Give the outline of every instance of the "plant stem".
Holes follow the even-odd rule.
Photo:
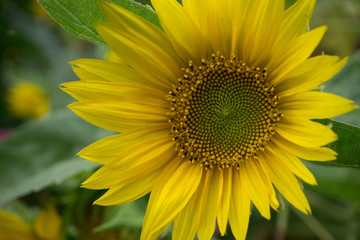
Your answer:
[[[289,213],[288,206],[284,205],[283,209],[280,210],[277,216],[276,228],[274,238],[274,240],[284,240],[286,235],[286,232],[288,224]]]
[[[335,240],[324,226],[312,215],[305,215],[296,210],[294,211],[297,215],[310,230],[312,230],[315,235],[321,240]]]

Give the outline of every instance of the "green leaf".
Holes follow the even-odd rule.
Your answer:
[[[94,43],[106,46],[106,43],[101,38],[93,25],[98,22],[107,22],[99,9],[97,0],[79,0],[75,1],[71,0],[38,0],[39,4],[48,12],[50,16],[66,30],[72,34],[82,39],[88,40]],[[139,15],[155,25],[160,27],[160,24],[156,14],[151,8],[140,4],[131,0],[112,0],[111,2],[115,3]]]
[[[329,164],[339,166],[358,168],[360,168],[360,128],[343,123],[327,119],[325,120],[316,120],[316,121],[328,126],[332,128],[332,129],[338,136],[338,141],[329,144],[326,146],[337,152],[338,154],[337,160],[329,162]]]
[[[68,109],[64,109],[56,112],[48,117],[41,120],[27,123],[11,132],[10,136],[1,142],[0,147],[0,205],[12,200],[30,193],[34,191],[38,191],[54,183],[59,183],[69,177],[82,172],[94,169],[97,165],[86,160],[75,157],[76,153],[89,144],[109,134],[106,131],[91,125],[85,122],[74,114]]]

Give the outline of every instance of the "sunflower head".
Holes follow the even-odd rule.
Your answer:
[[[140,239],[156,239],[173,222],[173,239],[193,239],[196,233],[199,239],[211,239],[217,219],[221,235],[225,234],[228,221],[236,239],[245,239],[252,203],[266,219],[270,219],[270,207],[276,209],[280,206],[275,189],[299,210],[307,214],[312,212],[300,184],[299,179],[309,184],[316,184],[316,180],[300,159],[316,161],[336,160],[336,152],[324,146],[338,138],[329,127],[310,120],[333,117],[350,111],[357,107],[351,101],[329,93],[311,91],[335,75],[345,64],[347,59],[326,55],[310,57],[326,31],[326,27],[321,27],[308,32],[308,25],[316,0],[300,0],[286,10],[284,0],[183,0],[183,6],[174,0],[151,0],[161,24],[161,29],[138,16],[112,3],[101,2],[100,7],[108,22],[96,24],[97,30],[121,61],[109,61],[85,59],[72,62],[73,69],[82,81],[63,84],[63,90],[80,101],[68,106],[77,114],[89,122],[109,130],[121,133],[101,140],[83,149],[78,155],[103,166],[82,184],[85,188],[109,190],[94,203],[102,205],[124,204],[151,193]]]
[[[227,59],[223,56],[213,54],[209,59],[202,59],[200,67],[189,61],[188,67],[182,69],[183,75],[174,89],[169,92],[168,99],[171,110],[170,114],[171,131],[176,142],[176,148],[180,156],[193,162],[198,162],[207,169],[215,166],[220,168],[239,167],[239,163],[256,156],[257,150],[264,150],[264,145],[275,132],[275,122],[280,120],[280,115],[276,107],[279,99],[274,93],[274,88],[266,82],[267,71],[258,67],[248,67],[245,62],[241,62],[234,55],[231,59]]]

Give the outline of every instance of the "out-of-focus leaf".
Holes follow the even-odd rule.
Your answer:
[[[63,180],[75,174],[92,169],[97,165],[75,157],[76,153],[88,144],[105,136],[109,132],[93,126],[85,122],[67,109],[63,109],[56,112],[42,120],[34,122],[30,122],[14,130],[8,138],[0,142],[0,205],[4,203],[32,192],[40,190],[54,183],[59,183]]]
[[[104,223],[99,226],[94,230],[99,231],[123,227],[126,228],[135,229],[139,229],[142,227],[143,219],[145,214],[147,201],[145,198],[141,198],[133,202],[118,206],[113,206],[107,207],[105,215],[105,219]]]
[[[360,168],[360,128],[343,123],[327,119],[325,120],[316,120],[316,121],[328,126],[332,128],[332,129],[338,136],[338,141],[329,144],[326,146],[332,149],[338,153],[337,160],[329,162],[329,164],[347,167]]]
[[[316,178],[318,182],[318,186],[311,186],[309,185],[305,188],[309,188],[314,190],[317,192],[321,192],[327,195],[327,196],[331,196],[337,199],[341,198],[350,199],[351,201],[360,203],[360,193],[359,189],[360,181],[360,177],[359,173],[357,169],[349,168],[337,167],[329,166],[322,164],[315,164],[310,162],[306,162],[306,164],[309,168]]]
[[[79,0],[75,1],[71,0],[37,0],[40,4],[49,14],[57,22],[65,29],[72,34],[80,38],[88,40],[97,44],[106,45],[97,32],[94,26],[95,23],[100,22],[104,22],[106,21],[101,12],[98,6],[98,0]],[[160,24],[155,12],[149,7],[140,4],[131,0],[112,0],[111,2],[115,3],[139,15],[155,25],[160,26]]]

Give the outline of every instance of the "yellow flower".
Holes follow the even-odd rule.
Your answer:
[[[61,221],[60,217],[52,205],[47,205],[39,214],[35,220],[33,228],[28,224],[24,221],[18,217],[8,212],[0,210],[0,240],[62,240],[61,233]]]
[[[9,89],[5,97],[8,104],[9,111],[16,117],[20,118],[35,119],[39,118],[45,115],[49,110],[49,101],[43,89],[36,85],[29,82],[22,82]]]
[[[310,206],[302,190],[298,178],[309,184],[316,184],[315,178],[299,158],[315,161],[336,160],[336,152],[323,146],[337,139],[332,129],[310,120],[333,117],[350,111],[356,108],[351,101],[329,93],[310,91],[334,76],[346,63],[346,59],[326,55],[309,58],[326,31],[326,26],[307,32],[307,26],[316,0],[300,0],[284,11],[284,0],[183,0],[183,6],[173,0],[151,0],[158,15],[163,31],[136,15],[111,3],[101,2],[100,7],[108,22],[96,24],[97,31],[126,65],[102,60],[83,59],[72,62],[73,68],[82,81],[63,84],[63,89],[80,101],[68,106],[77,114],[94,125],[121,133],[96,142],[80,152],[80,156],[103,166],[82,184],[84,188],[109,190],[94,203],[102,205],[124,204],[151,192],[140,239],[156,239],[173,222],[173,239],[193,239],[196,233],[199,239],[210,239],[214,231],[217,218],[221,234],[225,234],[228,220],[236,239],[245,239],[248,226],[251,202],[264,218],[270,219],[270,206],[278,210],[279,204],[274,187],[293,205],[306,214],[310,213]]]

